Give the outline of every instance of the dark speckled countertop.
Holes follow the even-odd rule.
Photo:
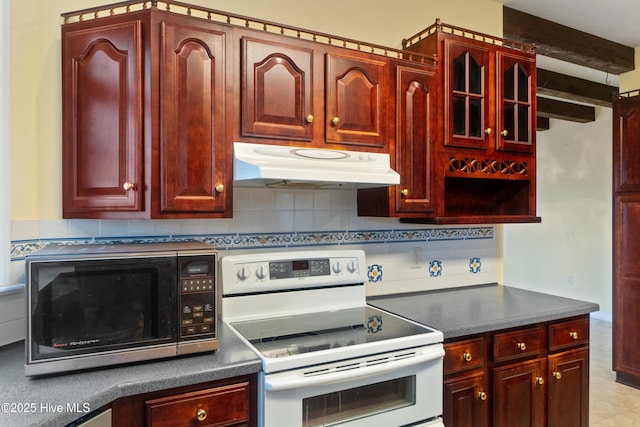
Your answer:
[[[67,409],[67,404],[78,404],[81,410],[87,407],[93,411],[121,397],[211,381],[259,372],[261,368],[261,362],[258,356],[223,323],[219,322],[219,350],[215,352],[125,366],[39,378],[24,377],[24,343],[20,342],[0,348],[0,426],[63,426],[87,414]],[[20,412],[10,412],[11,408]],[[63,405],[59,411],[57,405]]]
[[[534,323],[549,321],[586,314],[600,310],[598,304],[505,286],[494,284],[476,286],[392,295],[371,297],[366,300],[369,304],[442,331],[446,340],[491,331],[522,326]]]

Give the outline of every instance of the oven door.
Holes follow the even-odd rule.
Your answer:
[[[303,427],[336,425],[352,427],[391,426],[441,426],[443,370],[442,360],[444,353],[441,343],[424,347],[392,352],[305,368],[269,374],[262,374],[260,378],[264,389],[261,412],[265,427]]]

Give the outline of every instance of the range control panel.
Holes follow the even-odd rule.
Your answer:
[[[227,256],[222,259],[222,285],[224,294],[230,294],[306,288],[361,283],[365,281],[367,267],[365,261],[364,252],[355,250],[338,250],[334,251],[314,251],[299,253],[283,253],[265,254],[261,257],[257,255],[249,255]]]

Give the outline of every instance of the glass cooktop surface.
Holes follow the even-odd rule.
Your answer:
[[[267,358],[275,358],[341,347],[350,346],[434,332],[431,328],[414,323],[370,306],[352,308],[247,321],[234,322],[230,323],[239,333]]]

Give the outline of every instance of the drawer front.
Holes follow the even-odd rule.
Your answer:
[[[494,337],[494,352],[493,357],[495,363],[516,359],[532,357],[536,357],[542,353],[546,348],[545,330],[540,327],[536,327],[500,333],[496,333]]]
[[[587,345],[589,341],[589,317],[583,317],[583,318],[556,323],[549,325],[549,351],[556,351],[577,346]]]
[[[219,387],[145,401],[146,413],[146,426],[151,427],[170,427],[192,426],[196,425],[200,427],[211,426],[226,426],[245,425],[249,422],[250,414],[250,389],[248,381],[231,385]]]
[[[467,340],[445,343],[444,370],[444,375],[475,369],[484,368],[486,360],[486,340],[483,338],[476,338]]]

